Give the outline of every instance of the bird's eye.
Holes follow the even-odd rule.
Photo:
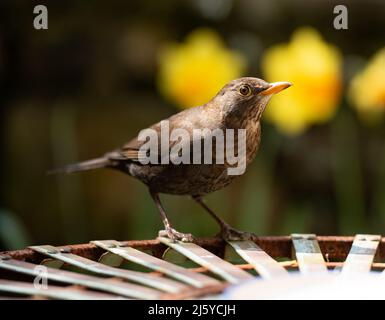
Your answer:
[[[246,85],[242,85],[239,89],[240,94],[244,96],[247,96],[251,94],[251,90],[250,86]]]

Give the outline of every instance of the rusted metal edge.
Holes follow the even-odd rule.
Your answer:
[[[354,236],[318,236],[317,240],[324,255],[326,261],[332,261],[336,262],[345,260],[349,252],[354,239]],[[287,236],[266,236],[257,238],[255,242],[261,249],[274,258],[281,257],[292,257],[292,246],[291,237]],[[130,241],[121,241],[122,245],[126,245],[141,250],[150,251],[156,257],[162,257],[163,254],[167,247],[157,240],[132,240]],[[93,244],[77,244],[73,245],[59,246],[56,248],[69,250],[72,253],[91,259],[98,259],[103,254],[104,250],[99,248]],[[198,245],[223,258],[226,243],[220,239],[214,238],[202,238],[195,241]],[[7,251],[0,253],[8,255],[15,259],[26,260],[36,263],[40,262],[44,256],[29,249],[24,249],[13,251]],[[385,238],[382,238],[379,244],[375,259],[385,259]]]

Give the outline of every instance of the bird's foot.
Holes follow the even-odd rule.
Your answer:
[[[167,237],[173,241],[174,242],[178,241],[187,242],[192,242],[194,241],[194,237],[189,233],[183,233],[179,232],[172,228],[168,228],[165,230],[160,230],[158,234],[159,237]]]
[[[235,229],[227,225],[226,225],[221,228],[221,231],[215,236],[224,240],[229,241],[243,241],[248,240],[255,241],[258,237],[253,233],[242,231]]]

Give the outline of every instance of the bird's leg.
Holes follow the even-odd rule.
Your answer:
[[[172,226],[170,222],[160,201],[158,194],[150,192],[151,195],[157,207],[162,219],[163,225],[164,223],[165,230],[163,230],[159,231],[159,236],[163,237],[164,236],[165,236],[169,238],[173,241],[175,241],[179,240],[185,242],[193,242],[194,239],[192,235],[188,233],[183,233],[179,232],[172,228]]]
[[[220,227],[220,231],[217,235],[217,237],[221,237],[222,239],[230,241],[243,240],[250,240],[254,241],[257,237],[255,234],[238,230],[233,228],[229,225],[217,215],[205,204],[200,196],[193,196],[193,199],[203,207],[216,221],[219,225]]]

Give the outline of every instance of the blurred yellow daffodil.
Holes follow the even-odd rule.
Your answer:
[[[184,43],[180,44],[170,44],[161,52],[160,59],[160,68],[158,78],[158,84],[161,92],[167,97],[181,107],[186,108],[199,105],[207,102],[228,82],[241,76],[246,66],[246,62],[242,55],[237,52],[227,49],[219,35],[215,32],[209,29],[197,29],[187,36]]]
[[[281,131],[288,134],[300,134],[310,125],[327,121],[335,114],[341,94],[342,85],[341,64],[341,56],[337,48],[325,42],[317,31],[308,27],[304,27],[293,33],[290,43],[275,45],[266,51],[262,60],[262,68],[267,81],[289,81],[293,83],[293,87],[273,98],[266,110],[266,118],[274,122]]]
[[[373,57],[365,68],[354,77],[350,85],[349,92],[349,99],[359,112],[362,117],[369,120],[370,119],[374,120],[376,116],[385,112],[385,48],[383,48]]]

